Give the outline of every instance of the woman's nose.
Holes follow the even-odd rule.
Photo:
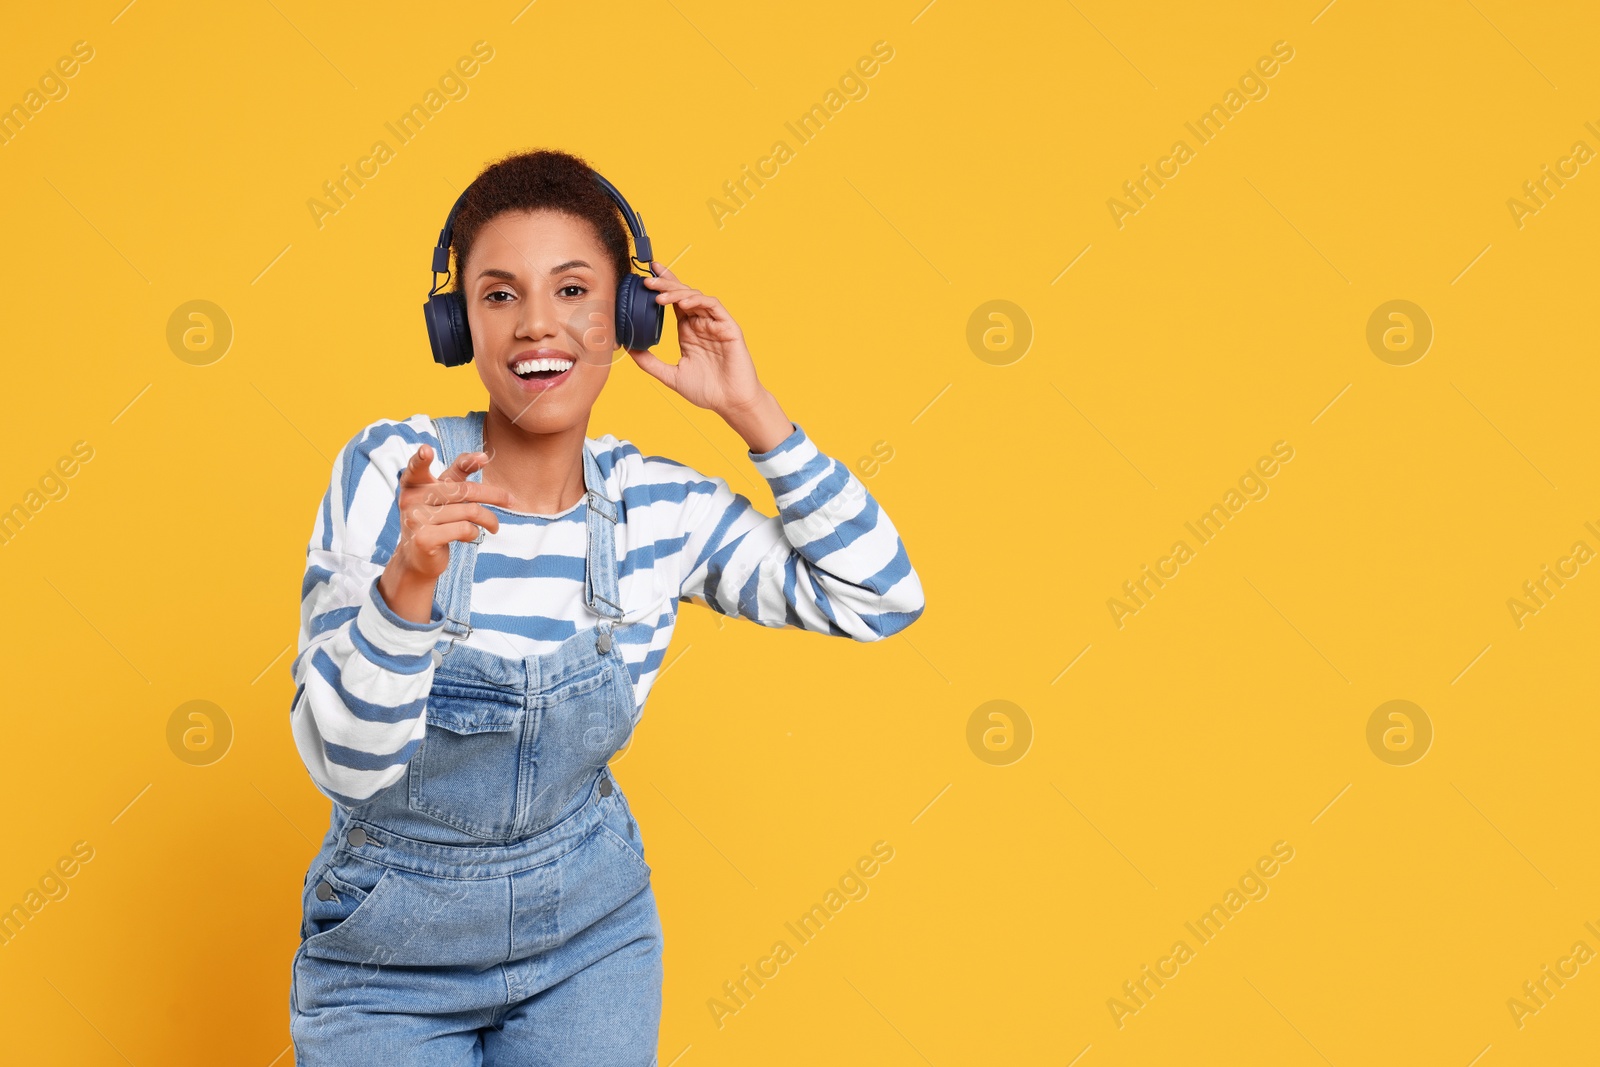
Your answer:
[[[532,291],[522,303],[522,313],[519,320],[519,332],[524,336],[536,339],[553,335],[557,325],[557,312],[552,298],[547,294]]]

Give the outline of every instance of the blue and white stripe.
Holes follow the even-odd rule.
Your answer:
[[[618,639],[641,712],[669,645],[681,599],[770,627],[794,627],[861,641],[877,641],[909,626],[924,610],[922,587],[893,523],[847,466],[821,453],[799,425],[770,452],[746,454],[771,487],[779,515],[767,516],[727,483],[608,435],[586,441],[622,514],[615,529],[623,620]],[[308,545],[291,721],[296,746],[319,790],[341,804],[352,804],[399,780],[426,731],[424,711],[434,672],[430,651],[443,632],[441,615],[422,625],[396,616],[376,593],[376,581],[399,541],[397,485],[402,470],[421,443],[434,447],[434,476],[444,471],[432,418],[419,414],[402,421],[379,419],[352,438],[337,457]],[[472,632],[464,643],[512,659],[547,652],[596,621],[584,606],[585,523],[582,500],[558,516],[539,516],[495,508],[502,525],[479,546],[472,593]]]

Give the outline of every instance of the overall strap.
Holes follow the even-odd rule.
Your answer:
[[[613,622],[624,615],[620,602],[618,567],[615,548],[615,528],[620,516],[620,505],[606,494],[605,481],[596,458],[585,443],[582,449],[586,495],[586,528],[588,549],[585,568],[585,601],[589,610],[600,617],[596,647],[603,655],[611,650]],[[450,560],[436,587],[436,597],[445,616],[444,628],[456,642],[471,634],[470,605],[477,550],[484,536],[481,530],[478,539],[472,542],[452,541],[449,546]],[[448,467],[461,453],[482,450],[485,412],[471,412],[466,415],[441,417],[433,420],[440,443],[440,461]],[[481,469],[469,475],[467,480],[481,482]]]
[[[604,480],[597,461],[585,442],[583,452],[586,493],[586,518],[588,549],[585,571],[585,593],[587,608],[600,617],[596,647],[603,655],[611,650],[613,622],[623,615],[618,589],[618,566],[615,549],[615,529],[620,513],[619,505],[606,494]]]
[[[480,528],[477,540],[471,542],[453,541],[449,543],[449,564],[437,583],[435,598],[439,603],[445,617],[444,630],[452,635],[452,644],[471,634],[470,604],[477,551],[485,532]],[[485,413],[480,411],[461,416],[436,417],[433,421],[439,441],[439,460],[448,468],[461,453],[482,451]],[[481,483],[481,469],[471,473],[466,480]]]

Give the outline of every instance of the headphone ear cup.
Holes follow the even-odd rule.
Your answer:
[[[447,291],[430,296],[424,303],[424,312],[430,343],[435,361],[447,367],[464,365],[472,360],[473,353],[470,329],[467,323],[464,294],[457,291]]]
[[[619,346],[635,350],[652,348],[660,342],[664,321],[664,306],[655,301],[656,293],[643,287],[641,276],[630,272],[623,278],[619,287],[616,310],[616,335]]]

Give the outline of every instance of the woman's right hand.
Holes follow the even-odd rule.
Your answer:
[[[509,491],[466,479],[488,462],[487,452],[462,453],[437,479],[429,471],[434,449],[423,443],[402,471],[397,492],[401,522],[398,544],[379,579],[379,591],[391,609],[400,617],[422,624],[430,623],[437,580],[448,565],[450,541],[475,541],[483,531],[497,532],[499,519],[484,504],[512,506]]]

